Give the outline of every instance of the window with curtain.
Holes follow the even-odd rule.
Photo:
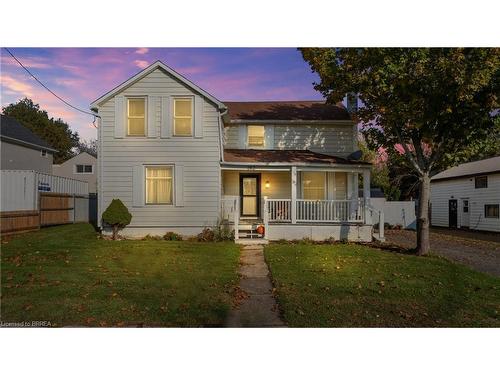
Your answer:
[[[192,136],[193,132],[193,98],[174,98],[174,136]]]
[[[146,167],[146,204],[173,204],[173,167],[169,166],[155,166],[153,167]]]
[[[324,200],[326,196],[326,188],[325,190],[326,182],[326,173],[322,172],[302,172],[302,198],[309,200]]]
[[[249,148],[253,147],[257,147],[260,148],[264,147],[265,141],[265,127],[260,125],[251,125],[247,126],[247,140],[248,146]]]
[[[145,136],[146,129],[145,114],[145,98],[127,98],[127,136]]]

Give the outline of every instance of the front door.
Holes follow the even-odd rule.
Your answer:
[[[240,174],[240,208],[241,216],[246,217],[259,217],[260,211],[260,174]]]
[[[457,228],[457,206],[458,206],[456,198],[451,200],[449,200],[449,227],[452,228]]]
[[[461,223],[461,227],[466,227],[468,228],[470,224],[469,204],[469,200],[467,199],[462,199],[462,206]]]

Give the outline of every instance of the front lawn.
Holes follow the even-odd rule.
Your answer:
[[[467,268],[436,257],[420,257],[395,253],[354,244],[320,245],[299,243],[301,244],[272,244],[265,247],[265,255],[271,271],[280,307],[287,325],[294,327],[470,327],[481,326],[500,327],[500,279],[473,271]]]
[[[1,258],[2,284],[1,322],[50,321],[52,326],[173,326],[178,327],[219,326],[223,324],[231,303],[231,291],[238,281],[237,271],[239,251],[234,243],[204,243],[181,241],[172,242],[163,240],[111,241],[98,239],[91,225],[84,223],[43,229],[38,232],[17,236],[10,240],[2,240]]]

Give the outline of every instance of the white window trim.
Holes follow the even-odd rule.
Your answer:
[[[41,157],[43,157],[48,158],[48,154],[47,150],[42,150],[40,151],[41,153]]]
[[[173,96],[172,99],[172,135],[175,137],[188,138],[192,138],[194,135],[194,96]],[[176,106],[175,104],[176,100],[190,100],[191,102],[191,116],[176,116],[175,111]],[[191,135],[176,134],[176,118],[183,119],[191,118]]]
[[[149,207],[156,206],[175,206],[175,164],[148,164],[143,166],[144,185],[144,204]],[[155,168],[153,167],[166,167],[171,168],[172,172],[171,182],[172,198],[171,203],[148,203],[147,188],[147,167]]]
[[[246,141],[247,149],[265,149],[266,147],[266,126],[264,125],[252,124],[248,124],[250,125],[246,125]],[[263,138],[263,144],[259,146],[255,145],[251,145],[249,141],[249,128],[250,126],[261,127],[264,129]]]
[[[94,165],[90,164],[75,164],[73,173],[79,175],[85,175],[83,174],[89,175],[94,174]],[[92,169],[92,172],[78,172],[77,169],[77,165],[82,165],[84,168],[85,171],[85,166],[86,166],[90,165]]]
[[[148,111],[148,107],[147,96],[126,96],[125,98],[126,104],[125,102],[126,120],[126,135],[127,137],[136,138],[146,138],[147,136],[148,130],[147,125],[148,117],[147,119]],[[133,100],[135,99],[143,99],[144,101],[144,135],[131,135],[129,131],[129,100]],[[142,117],[132,117],[136,119],[141,118]]]

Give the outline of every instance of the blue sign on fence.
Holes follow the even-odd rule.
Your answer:
[[[43,191],[50,192],[51,190],[50,184],[46,182],[39,182],[38,187],[38,191]]]

